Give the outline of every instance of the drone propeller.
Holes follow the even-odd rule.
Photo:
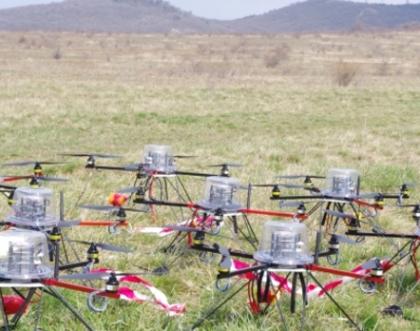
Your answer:
[[[110,154],[96,153],[61,153],[57,155],[63,156],[78,157],[92,157],[97,158],[112,159],[121,158],[121,156],[117,155]]]
[[[337,211],[334,210],[324,209],[323,212],[329,215],[340,218],[345,219],[356,219],[356,216],[352,215]]]
[[[90,246],[92,245],[98,248],[100,248],[104,250],[115,252],[128,253],[133,252],[133,250],[125,247],[117,246],[105,243],[90,242],[88,241],[79,240],[67,239],[68,241],[85,245],[89,245]]]
[[[230,175],[229,167],[230,168],[238,168],[242,167],[242,165],[238,163],[232,163],[226,162],[228,163],[224,163],[209,165],[209,167],[216,167],[221,168],[220,176],[227,177],[231,176]]]
[[[56,182],[65,182],[69,180],[67,178],[59,177],[41,176],[31,176],[31,177],[36,179],[37,180],[43,181]]]
[[[2,167],[19,166],[27,166],[31,165],[35,166],[40,165],[50,165],[65,164],[65,162],[55,161],[34,161],[30,160],[32,161],[20,161],[5,163],[1,165]]]
[[[214,244],[214,248],[217,249],[222,256],[221,262],[219,264],[219,268],[220,270],[225,272],[229,272],[232,265],[232,260],[231,255],[228,249],[225,247],[218,244]]]
[[[309,178],[310,179],[323,179],[327,178],[325,176],[313,175],[281,175],[279,176],[275,176],[275,178],[288,179],[305,179]]]
[[[257,187],[276,187],[291,188],[300,189],[304,189],[307,188],[303,185],[289,184],[256,184],[252,184],[252,186]]]
[[[416,183],[414,182],[405,182],[407,183],[403,183],[401,186],[401,188],[414,188],[416,187]]]
[[[142,169],[143,165],[142,163],[133,163],[123,166],[124,169],[134,171],[138,171]]]
[[[80,219],[75,221],[62,221],[56,224],[54,227],[62,228],[66,228],[80,225],[81,223]]]
[[[379,268],[381,267],[381,263],[379,259],[377,258],[373,258],[362,264],[362,268],[365,269],[372,269]]]
[[[193,155],[173,155],[173,158],[182,159],[198,158],[196,157],[198,156]]]
[[[21,180],[32,179],[38,181],[60,182],[64,182],[69,180],[67,178],[57,177],[46,176],[30,175],[23,175],[21,176],[4,176],[0,177],[0,182],[12,182]]]
[[[0,189],[2,189],[8,191],[14,191],[18,188],[15,186],[0,184]]]
[[[400,188],[400,195],[398,200],[400,205],[401,203],[402,205],[402,200],[407,199],[410,197],[410,189],[415,187],[415,183],[411,182],[407,183],[403,183]]]
[[[301,201],[280,201],[279,203],[279,207],[282,208],[301,208],[299,207],[305,206],[305,202]]]
[[[144,189],[140,187],[127,187],[125,188],[124,188],[120,190],[118,190],[118,193],[125,194],[137,193],[138,192]]]
[[[92,272],[88,273],[84,273],[74,274],[59,276],[60,279],[65,279],[86,280],[107,280],[112,276],[116,277],[133,276],[140,275],[151,274],[151,272],[143,272],[139,273],[133,272],[123,272],[125,273],[119,272]]]
[[[234,167],[238,168],[242,167],[242,164],[238,163],[230,162],[226,162],[228,163],[213,164],[208,166],[211,167]]]
[[[346,236],[337,234],[331,234],[331,238],[330,240],[331,242],[335,242],[340,243],[354,245],[358,242]]]
[[[178,225],[167,225],[163,227],[175,231],[191,233],[203,233],[211,235],[215,235],[215,233],[209,232],[200,228],[195,228],[186,226]]]
[[[79,205],[79,208],[93,210],[107,212],[117,212],[121,211],[138,212],[147,212],[144,210],[132,208],[117,207],[104,205]]]
[[[401,205],[398,207],[403,208],[420,208],[420,203],[416,203],[414,204],[409,204]],[[0,186],[1,188],[1,184]]]

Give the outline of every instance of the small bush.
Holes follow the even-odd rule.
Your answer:
[[[19,44],[23,44],[26,43],[26,39],[25,36],[21,36],[18,41]]]
[[[58,60],[60,60],[62,58],[62,54],[60,48],[58,48],[54,51],[53,55],[53,59]]]
[[[379,66],[377,70],[377,75],[382,76],[388,76],[389,74],[389,63],[385,61],[383,61]]]
[[[346,62],[340,61],[337,65],[335,69],[335,80],[338,85],[342,87],[346,87],[352,82],[358,71],[358,67],[356,63]]]
[[[265,57],[264,60],[265,66],[268,68],[274,68],[278,66],[280,62],[285,61],[287,61],[289,58],[290,49],[288,45],[284,44],[283,45],[278,47]]]

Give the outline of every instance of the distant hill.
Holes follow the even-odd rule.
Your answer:
[[[221,24],[215,21],[199,18],[189,13],[180,10],[163,1],[157,0],[69,0],[62,2],[43,5],[36,5],[0,10],[0,30],[18,30],[77,31],[112,32],[164,33],[174,31],[185,33],[205,33],[209,31],[216,32],[222,32]]]
[[[297,3],[284,8],[272,11],[262,15],[246,17],[232,22],[230,26],[234,30],[238,32],[302,32],[325,31],[348,31],[353,29],[386,28],[391,29],[398,28],[404,25],[412,25],[420,23],[420,4],[412,5],[390,5],[358,3],[346,1],[330,0],[309,0],[309,1]]]
[[[356,3],[336,0],[311,0],[299,3],[260,15],[251,16],[236,20],[226,21],[210,20],[198,17],[174,7],[164,1],[158,0],[68,0],[63,2],[44,5],[36,5],[0,10],[0,30],[17,31],[37,30],[56,31],[126,32],[147,33],[166,33],[170,32],[189,33],[267,33],[290,32],[345,31],[354,29],[389,28],[398,28],[405,25],[420,25],[420,5],[391,5]]]

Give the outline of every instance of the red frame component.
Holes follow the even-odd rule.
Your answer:
[[[64,282],[59,280],[53,279],[46,279],[41,282],[47,286],[51,286],[58,287],[70,290],[72,290],[84,293],[91,293],[99,291],[97,289],[85,286],[72,283]],[[117,293],[115,293],[103,291],[104,292],[100,292],[96,295],[115,299],[119,299],[120,295]]]

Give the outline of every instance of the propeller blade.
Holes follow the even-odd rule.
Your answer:
[[[407,188],[414,188],[416,187],[416,183],[414,182],[406,182],[408,183],[403,183],[402,186],[405,186]]]
[[[219,265],[222,268],[226,270],[230,270],[232,263],[232,261],[231,256],[229,251],[226,247],[216,244],[214,244],[214,247],[219,251],[222,256],[222,259]]]
[[[202,229],[185,226],[179,225],[168,225],[163,227],[169,229],[176,231],[185,232],[190,232],[188,233],[195,232],[207,232],[203,230]]]
[[[306,204],[302,201],[280,201],[279,205],[281,209],[282,208],[296,208]]]
[[[238,163],[230,162],[231,163],[226,163],[214,164],[208,166],[210,167],[238,167],[236,168],[242,167],[242,164]]]
[[[358,195],[357,198],[364,199],[374,199],[379,197],[380,195],[380,193],[372,192],[368,193],[363,193]]]
[[[280,176],[275,176],[275,178],[290,179],[303,179],[307,178],[316,179],[323,179],[327,178],[325,176],[311,175],[278,175]]]
[[[0,188],[8,190],[13,191],[17,189],[17,187],[9,185],[0,184]]]
[[[65,164],[65,162],[57,161],[18,161],[14,162],[11,162],[2,164],[3,167],[16,166],[26,166],[39,164],[42,165],[48,165]]]
[[[147,207],[146,208],[148,209],[144,209],[128,208],[121,208],[122,210],[130,212],[146,213],[147,213],[151,210]]]
[[[199,156],[191,155],[173,155],[173,158],[183,159],[196,158]]]
[[[277,186],[280,184],[251,184],[252,187],[272,187]]]
[[[96,243],[96,246],[104,250],[115,252],[125,253],[129,253],[133,252],[133,250],[126,247],[118,246],[105,243]]]
[[[119,155],[108,154],[98,153],[59,153],[58,155],[62,156],[79,157],[88,157],[103,158],[107,158],[112,159],[121,158],[121,156]]]
[[[37,180],[53,182],[65,182],[69,180],[67,178],[57,177],[41,176],[34,177],[37,179]]]
[[[354,240],[346,236],[337,234],[333,234],[332,236],[336,236],[335,237],[339,243],[354,245],[358,243]]]
[[[303,185],[287,184],[279,184],[278,186],[286,188],[292,188],[301,189],[305,189],[305,186]]]
[[[66,275],[61,275],[60,274],[59,279],[67,280],[65,279],[84,280],[105,280],[109,278],[110,277],[110,273],[102,272],[93,272],[89,273],[85,273]]]
[[[95,245],[95,246],[104,250],[115,252],[128,253],[132,252],[132,250],[128,248],[120,246],[117,246],[105,243],[96,242],[92,242],[80,240],[67,239],[67,241],[68,241],[85,245]]]
[[[377,268],[381,266],[380,261],[378,258],[374,258],[370,260],[369,260],[363,264],[362,263],[362,268],[365,269],[372,269]]]
[[[79,205],[79,208],[84,209],[94,210],[99,211],[114,211],[119,209],[117,208],[112,206],[98,205]]]
[[[20,180],[29,179],[33,178],[33,175],[24,175],[22,176],[1,176],[0,178],[0,182],[12,182]]]
[[[123,193],[121,194],[128,193],[136,193],[141,189],[137,187],[127,187],[125,188],[124,188],[120,190],[118,190],[118,193]]]
[[[403,208],[420,208],[420,203],[415,203],[417,204],[411,204],[401,205],[398,207]]]
[[[140,170],[142,168],[143,164],[139,163],[133,163],[131,164],[130,164],[123,166],[124,169],[129,170],[134,170],[132,171]]]
[[[144,210],[140,209],[130,208],[117,207],[105,205],[79,205],[79,208],[93,210],[107,212],[116,212],[120,211],[131,212],[147,212],[150,210]]]
[[[63,275],[59,276],[59,279],[66,279],[87,280],[107,280],[112,275],[117,277],[130,276],[135,276],[139,275],[152,274],[152,272],[114,272],[111,271],[107,272],[97,272],[81,273],[77,274]]]
[[[355,216],[351,215],[336,211],[332,210],[324,209],[323,212],[329,215],[334,216],[339,218],[348,219],[355,219]]]
[[[63,222],[59,222],[56,226],[56,227],[63,228],[71,227],[80,225],[81,221],[61,221]]]

